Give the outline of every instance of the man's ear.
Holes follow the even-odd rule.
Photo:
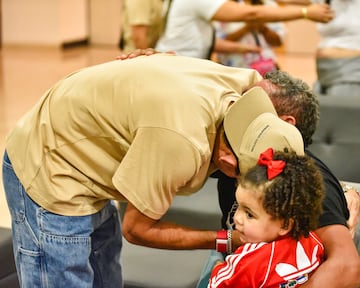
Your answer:
[[[221,155],[219,161],[221,162],[227,167],[235,170],[236,169],[238,164],[237,161],[236,157],[232,154],[228,153],[228,154]]]
[[[288,224],[288,226],[286,227],[284,226],[280,229],[279,234],[281,236],[283,236],[289,233],[292,229],[294,225],[294,220],[291,218],[290,217]]]
[[[294,116],[288,115],[282,115],[280,116],[279,117],[279,118],[288,123],[295,126],[296,124],[296,120]]]

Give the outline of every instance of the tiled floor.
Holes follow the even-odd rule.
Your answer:
[[[66,50],[62,50],[55,48],[3,47],[0,51],[0,143],[0,155],[2,155],[4,148],[4,138],[6,134],[20,117],[29,109],[46,90],[60,78],[77,69],[106,61],[112,60],[119,54],[119,50],[115,47],[94,47],[73,48]],[[312,55],[287,55],[279,53],[278,56],[280,67],[296,77],[301,78],[311,85],[315,78],[315,65]],[[0,226],[10,227],[10,219],[7,208],[2,185],[2,181],[0,178]]]

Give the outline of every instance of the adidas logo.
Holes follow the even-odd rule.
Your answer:
[[[280,263],[276,265],[275,269],[278,275],[282,277],[284,280],[291,281],[296,281],[295,285],[289,286],[279,286],[282,288],[289,287],[293,287],[297,284],[302,284],[308,280],[307,274],[316,269],[320,264],[316,256],[320,245],[316,245],[313,249],[311,259],[308,258],[302,245],[300,242],[297,242],[296,253],[296,267],[290,264],[286,263]],[[289,281],[286,285],[290,285]]]

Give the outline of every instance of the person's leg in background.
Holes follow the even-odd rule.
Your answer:
[[[120,255],[122,244],[121,228],[116,208],[109,202],[100,212],[86,216],[63,216],[52,213],[44,209],[31,200],[14,172],[10,161],[5,153],[3,163],[3,180],[6,196],[12,219],[12,227],[14,252],[19,280],[22,287],[122,287],[122,277],[120,261]]]
[[[330,95],[347,98],[348,97],[360,97],[360,57],[351,57],[347,58],[316,58],[317,79],[318,78],[314,85],[314,92],[318,94],[325,95]]]

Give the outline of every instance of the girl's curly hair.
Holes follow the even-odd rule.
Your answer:
[[[261,199],[264,208],[267,213],[271,215],[273,219],[279,219],[284,221],[284,228],[288,227],[292,224],[293,226],[289,233],[292,238],[297,239],[301,236],[307,237],[310,231],[318,228],[318,220],[322,210],[322,201],[324,197],[324,190],[322,177],[316,166],[311,158],[307,156],[299,156],[294,152],[281,152],[279,151],[274,153],[273,160],[281,160],[285,161],[286,165],[282,173],[269,181],[267,177],[267,167],[258,164],[247,171],[247,173],[240,178],[240,184],[247,189],[254,189],[254,191],[262,191]]]

